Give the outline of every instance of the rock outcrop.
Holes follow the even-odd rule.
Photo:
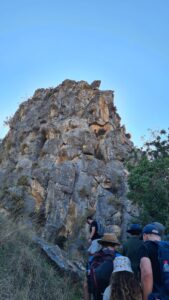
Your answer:
[[[73,279],[76,281],[82,280],[84,278],[84,274],[86,270],[83,264],[76,259],[72,260],[72,261],[67,258],[67,253],[63,250],[62,250],[56,245],[51,245],[46,242],[42,239],[35,237],[33,238],[34,242],[40,246],[40,247],[44,252],[50,259],[50,260],[54,262],[58,269],[64,274],[70,275],[72,279]]]
[[[112,91],[103,91],[99,90],[100,81],[94,81],[91,85],[84,81],[65,80],[62,84],[55,88],[43,89],[36,90],[32,98],[21,104],[13,118],[9,120],[10,130],[0,145],[0,206],[16,217],[21,217],[34,226],[39,235],[49,242],[56,243],[62,247],[67,244],[68,249],[73,252],[76,244],[76,249],[83,249],[87,229],[85,223],[87,214],[95,213],[96,218],[102,218],[108,231],[113,231],[121,236],[121,230],[125,225],[130,215],[135,214],[134,209],[126,198],[127,187],[126,182],[126,172],[124,164],[133,150],[133,144],[130,139],[130,134],[126,134],[125,127],[120,125],[120,119],[114,104],[114,95]]]

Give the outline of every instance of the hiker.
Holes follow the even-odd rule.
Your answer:
[[[113,271],[111,277],[110,284],[106,289],[104,292],[103,296],[103,300],[142,300],[142,295],[141,288],[135,276],[131,267],[131,262],[129,258],[124,256],[120,256],[115,258],[113,264],[114,266]]]
[[[90,245],[87,251],[88,253],[88,262],[86,268],[86,275],[87,275],[84,281],[83,286],[84,296],[84,300],[90,300],[91,296],[91,284],[89,280],[90,266],[92,260],[95,253],[101,250],[102,246],[99,244],[98,243],[99,239],[101,236],[98,232],[98,224],[96,220],[94,220],[93,216],[88,216],[87,218],[87,222],[89,226],[89,229],[90,235],[88,239]]]
[[[92,262],[93,258],[95,254],[95,253],[99,252],[102,248],[101,244],[98,243],[98,239],[94,240],[93,240],[91,245],[90,246],[87,251],[88,253],[88,261],[86,267],[86,276],[83,285],[84,296],[84,300],[90,300],[91,298],[91,286],[89,278],[90,278],[90,266]]]
[[[142,229],[141,225],[137,224],[131,224],[130,228],[125,232],[129,233],[131,235],[125,243],[124,242],[123,249],[123,255],[128,257],[129,258],[131,262],[131,266],[133,271],[137,277],[138,279],[139,273],[139,265],[140,261],[139,258],[138,251],[143,242],[142,241],[140,238],[140,234],[142,233]]]
[[[88,239],[88,240],[90,244],[93,240],[98,239],[101,237],[98,233],[98,225],[96,220],[94,220],[93,216],[88,216],[87,218],[87,222],[89,225],[89,229],[90,235]]]
[[[98,242],[102,247],[102,249],[93,255],[93,257],[90,263],[89,271],[88,276],[88,288],[90,293],[92,293],[93,297],[94,300],[102,300],[103,298],[103,293],[106,288],[109,284],[111,274],[113,270],[113,261],[115,257],[121,255],[116,251],[116,247],[120,245],[120,244],[115,234],[105,233],[102,238],[98,240]]]
[[[159,256],[159,251],[158,253],[159,246],[161,239],[161,233],[157,226],[153,224],[147,224],[143,229],[143,240],[144,242],[139,251],[140,260],[141,282],[143,293],[143,300],[148,300],[165,299],[169,299],[169,295],[163,298],[160,297],[160,293],[162,292],[163,281],[162,279],[160,263],[158,258]],[[169,287],[169,281],[168,283],[168,289]],[[169,249],[168,251],[168,256],[169,254]],[[167,262],[168,268],[169,266]],[[165,264],[165,259],[164,262]]]

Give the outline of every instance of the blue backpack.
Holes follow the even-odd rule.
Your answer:
[[[160,291],[157,293],[153,293],[149,296],[148,300],[152,300],[157,298],[161,300],[169,300],[169,242],[165,241],[155,241],[158,247],[158,259],[160,267],[161,281],[161,286],[156,288]]]
[[[158,258],[160,266],[161,276],[162,281],[161,294],[164,295],[165,298],[163,299],[167,299],[169,300],[169,242],[165,241],[162,241],[158,242]]]

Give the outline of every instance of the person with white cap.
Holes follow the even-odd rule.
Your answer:
[[[114,259],[114,266],[110,282],[110,284],[106,289],[104,292],[103,296],[103,300],[142,300],[142,295],[140,286],[138,282],[135,277],[135,276],[131,267],[131,262],[129,258],[124,256],[119,256]]]

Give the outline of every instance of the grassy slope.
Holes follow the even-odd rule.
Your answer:
[[[70,278],[61,276],[54,266],[47,261],[45,257],[31,240],[31,233],[27,229],[20,225],[15,224],[4,217],[0,216],[0,300],[43,300],[41,299],[49,300],[78,300],[81,298],[79,294],[79,287],[72,284]]]

